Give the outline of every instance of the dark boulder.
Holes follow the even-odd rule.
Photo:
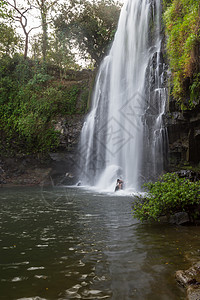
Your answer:
[[[170,216],[169,219],[169,223],[178,225],[182,225],[190,222],[190,219],[188,213],[184,212],[179,212],[175,214]]]

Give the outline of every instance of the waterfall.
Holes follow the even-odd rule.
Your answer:
[[[94,89],[91,110],[82,128],[80,144],[80,179],[84,185],[94,185],[101,189],[113,189],[117,178],[123,178],[126,188],[139,189],[142,180],[153,178],[163,171],[163,159],[166,135],[163,123],[163,116],[165,111],[166,93],[164,86],[164,80],[165,66],[162,60],[160,28],[161,8],[160,0],[128,0],[123,5],[120,16],[118,26],[110,52],[104,59],[99,69]]]

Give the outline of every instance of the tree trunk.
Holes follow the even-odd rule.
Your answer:
[[[24,60],[25,59],[27,58],[28,50],[28,33],[24,34],[26,35],[25,42],[24,56]]]
[[[44,2],[46,1],[44,0],[42,0],[41,6],[41,10],[40,13],[41,11],[42,28],[43,33],[42,36],[42,50],[43,60],[45,63],[46,59],[46,55],[48,43],[48,39],[47,26],[48,28],[47,23],[47,9]]]

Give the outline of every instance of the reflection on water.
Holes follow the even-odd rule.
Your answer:
[[[131,204],[133,200],[131,197],[119,197],[94,194],[79,189],[55,188],[48,188],[40,190],[39,188],[5,188],[0,190],[0,228],[1,232],[0,243],[0,299],[81,299],[146,300],[176,300],[185,299],[185,291],[176,284],[173,274],[176,270],[189,267],[191,263],[188,259],[194,256],[198,258],[200,247],[198,239],[200,231],[199,227],[178,227],[154,224],[154,225],[141,224],[131,216]]]

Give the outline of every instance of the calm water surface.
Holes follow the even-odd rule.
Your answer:
[[[176,284],[174,274],[175,270],[188,268],[191,264],[190,257],[199,258],[200,244],[200,227],[177,227],[173,226],[141,224],[131,216],[131,205],[134,198],[115,196],[101,195],[79,189],[68,188],[1,188],[0,193],[0,299],[87,299],[140,300],[178,300],[185,299],[185,291]]]

